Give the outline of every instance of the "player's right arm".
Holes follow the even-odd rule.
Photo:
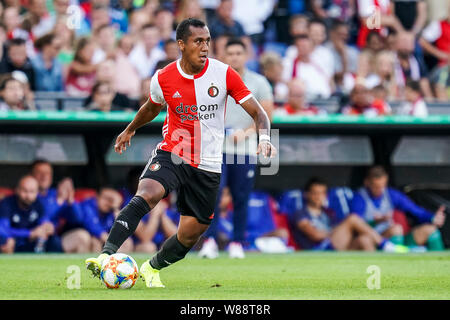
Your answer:
[[[117,138],[115,145],[115,152],[122,154],[122,152],[126,150],[126,147],[131,145],[131,138],[135,135],[135,131],[147,123],[153,120],[160,112],[164,105],[157,104],[151,101],[150,97],[140,108],[133,120]]]

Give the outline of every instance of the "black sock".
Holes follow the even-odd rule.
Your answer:
[[[185,247],[184,245],[180,243],[177,237],[177,233],[164,242],[161,248],[157,253],[151,260],[150,263],[153,268],[159,270],[172,264],[184,258],[187,253],[189,252],[190,248]]]
[[[113,225],[110,232],[107,240],[103,248],[102,253],[112,254],[116,253],[125,240],[134,233],[140,221],[144,215],[148,213],[151,209],[147,202],[143,198],[139,196],[134,196],[130,201],[120,212]]]

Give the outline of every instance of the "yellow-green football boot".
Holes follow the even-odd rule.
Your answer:
[[[159,272],[159,270],[155,269],[151,266],[149,262],[151,260],[146,260],[148,261],[144,262],[140,269],[140,274],[141,278],[145,281],[146,286],[150,288],[153,287],[160,287],[164,288],[165,287],[162,283],[160,279]]]
[[[90,271],[92,272],[93,277],[97,277],[100,278],[101,267],[102,265],[103,260],[109,256],[109,255],[105,253],[101,253],[97,258],[89,258],[85,260],[86,268]]]

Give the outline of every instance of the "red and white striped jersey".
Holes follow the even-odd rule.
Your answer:
[[[232,97],[241,104],[253,96],[242,80],[238,73],[229,66],[217,60],[208,58],[202,71],[196,75],[189,75],[182,71],[179,60],[170,64],[156,73],[151,80],[150,97],[151,101],[156,104],[167,104],[167,115],[162,129],[163,139],[156,148],[174,153],[191,165],[206,171],[221,173],[222,150],[224,135],[226,105],[227,95]]]

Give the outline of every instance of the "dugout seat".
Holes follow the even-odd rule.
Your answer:
[[[81,188],[75,190],[75,201],[80,202],[89,198],[91,198],[97,196],[97,193],[95,189],[87,188]]]
[[[4,187],[0,187],[0,200],[1,200],[6,197],[12,195],[14,193],[13,189]]]

